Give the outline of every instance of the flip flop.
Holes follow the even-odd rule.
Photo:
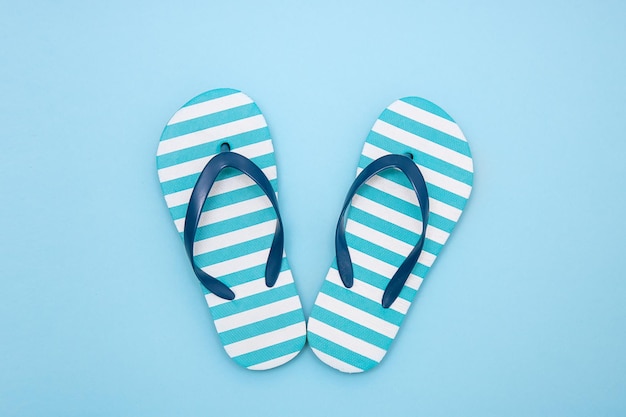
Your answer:
[[[367,138],[360,159],[356,179],[348,193],[337,227],[336,236],[336,256],[317,297],[308,322],[308,342],[319,359],[342,372],[353,373],[369,370],[382,360],[394,339],[423,279],[442,249],[460,216],[472,189],[473,163],[468,143],[460,129],[451,117],[435,104],[417,97],[407,97],[393,103],[379,116]]]
[[[195,97],[174,114],[163,131],[157,152],[157,169],[164,196],[176,228],[184,242],[192,269],[202,286],[217,331],[226,352],[237,364],[252,370],[265,370],[284,364],[296,356],[306,342],[306,329],[301,304],[283,248],[283,230],[276,198],[277,176],[273,145],[267,124],[256,103],[242,92],[231,89],[216,89]]]

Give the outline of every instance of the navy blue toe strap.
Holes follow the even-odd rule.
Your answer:
[[[429,216],[429,201],[427,188],[422,173],[412,159],[407,156],[396,154],[389,154],[375,160],[362,170],[353,183],[348,193],[338,221],[335,240],[337,265],[342,282],[348,288],[352,287],[354,278],[352,263],[345,236],[348,210],[352,200],[357,191],[367,180],[386,169],[395,168],[403,172],[409,180],[417,196],[422,215],[422,230],[418,241],[410,253],[400,266],[391,279],[384,292],[381,303],[384,308],[389,308],[399,295],[405,283],[416,264],[423,248]]]
[[[267,261],[265,272],[265,282],[268,287],[274,286],[281,268],[284,244],[284,237],[282,224],[275,192],[270,182],[260,168],[249,159],[237,153],[231,151],[227,144],[223,144],[221,152],[210,160],[201,173],[195,185],[189,202],[185,219],[184,234],[184,242],[187,254],[196,276],[207,290],[222,298],[230,300],[234,299],[235,295],[229,287],[217,279],[205,272],[196,265],[193,258],[193,246],[203,206],[210,191],[219,173],[226,168],[233,168],[245,174],[255,182],[268,197],[275,211],[277,220],[274,236]]]

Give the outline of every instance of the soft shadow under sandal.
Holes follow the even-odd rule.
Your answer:
[[[336,257],[318,294],[308,322],[308,341],[315,354],[326,364],[343,372],[354,373],[371,369],[382,360],[394,339],[423,279],[444,245],[460,216],[472,189],[473,163],[468,143],[460,129],[450,116],[435,104],[417,97],[407,97],[393,103],[379,116],[366,140],[359,163],[356,179],[348,193],[336,230]]]
[[[251,370],[263,370],[276,367],[294,358],[302,348],[306,339],[305,323],[301,304],[283,248],[283,231],[276,197],[277,175],[272,140],[265,120],[258,107],[247,95],[233,89],[217,89],[202,94],[192,99],[173,115],[162,133],[157,153],[157,168],[164,196],[177,230],[183,240],[191,268],[202,285],[217,331],[227,353],[238,364]]]

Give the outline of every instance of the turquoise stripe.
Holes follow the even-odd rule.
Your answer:
[[[270,234],[241,243],[240,243],[216,250],[194,256],[195,264],[202,268],[206,266],[211,265],[230,260],[256,252],[261,251],[270,247],[273,239],[274,231]]]
[[[422,220],[420,207],[418,206],[372,187],[366,184],[365,184],[358,190],[357,194],[380,204],[384,201],[383,205],[389,208],[421,221]],[[446,218],[431,212],[429,215],[429,225],[436,227],[449,233],[454,227],[456,223]]]
[[[365,283],[373,286],[383,291],[386,289],[391,277],[385,277],[370,270],[355,264],[353,265],[354,278]],[[409,302],[411,302],[417,293],[418,290],[405,286],[398,297]],[[412,273],[420,278],[424,277],[429,268],[421,264],[417,264]],[[336,259],[334,259],[331,268],[337,271]],[[382,303],[382,295],[380,300],[375,300],[376,303]]]
[[[408,230],[363,211],[358,209],[359,208],[351,207],[348,218],[359,223],[404,242],[413,246],[419,241],[420,234]],[[430,241],[433,248],[438,247],[440,248],[444,246],[427,238],[427,241]]]
[[[393,339],[392,339],[377,332],[345,318],[321,307],[317,306],[315,310],[315,319],[328,324],[333,327],[367,342],[385,350],[387,350]]]
[[[251,186],[225,193],[213,196],[209,198],[203,207],[203,212],[210,210],[227,206],[240,202],[246,201],[250,199],[264,195],[263,191],[255,184],[251,185]],[[169,209],[174,220],[180,219],[185,217],[188,203],[186,203]],[[277,180],[275,179],[269,181],[275,190],[277,187]]]
[[[428,225],[432,226],[450,233],[454,228],[457,223],[453,221],[437,214],[430,211]]]
[[[265,209],[219,222],[200,227],[197,229],[195,241],[206,239],[251,226],[277,218],[273,206]],[[184,236],[184,232],[180,232],[181,238]]]
[[[354,274],[355,279],[362,281],[384,291],[386,288],[391,278],[383,276],[361,266],[353,264],[353,268]],[[418,291],[405,286],[406,292],[402,291],[399,297],[404,299],[410,302]],[[382,302],[382,296],[380,300],[376,300],[376,302]]]
[[[405,102],[414,106],[422,109],[433,114],[437,115],[450,121],[453,122],[455,121],[442,109],[440,107],[429,101],[419,97],[406,97],[401,99],[401,101]]]
[[[234,152],[239,148],[271,139],[270,131],[266,126],[262,128],[227,137],[217,141],[213,141],[162,155],[157,156],[157,167],[160,169],[197,159],[213,155],[219,152],[221,143],[227,141]]]
[[[346,236],[348,247],[353,248],[367,254],[374,254],[374,257],[394,266],[399,267],[406,257],[388,249],[378,245],[371,241],[357,236],[347,231]],[[429,239],[426,239],[424,243],[423,251],[431,253],[436,256],[443,246]],[[416,242],[412,242],[411,246],[414,246]]]
[[[258,279],[265,278],[265,264],[261,264],[241,271],[229,274],[223,276],[219,276],[219,280],[228,286],[233,287],[239,285]],[[283,258],[280,271],[281,273],[290,269],[286,258]],[[203,287],[205,294],[209,292]]]
[[[425,278],[426,275],[430,268],[430,267],[424,265],[419,263],[418,262],[411,273],[421,278]]]
[[[414,156],[414,161],[419,161],[419,165],[443,174],[449,177],[466,184],[471,185],[473,180],[473,174],[469,171],[445,161],[425,153],[417,149],[408,147],[408,146],[373,131],[370,132],[367,138],[367,142],[390,153],[403,154],[407,152],[412,152]]]
[[[276,330],[304,321],[303,311],[299,309],[247,325],[220,333],[220,338],[223,344],[226,345],[233,343]]]
[[[471,156],[468,144],[463,140],[447,134],[441,131],[413,120],[387,109],[379,116],[379,119],[392,125],[443,146],[466,156]]]
[[[353,235],[346,232],[346,240],[349,247],[370,255],[397,268],[402,264],[406,257],[389,250]],[[423,251],[433,254],[436,257],[439,253],[434,253],[437,248],[430,248],[427,241],[424,245]],[[378,288],[384,289],[386,286]],[[392,275],[387,278],[391,279]],[[417,265],[422,265],[418,263]]]
[[[348,364],[363,370],[367,370],[372,368],[378,364],[374,361],[324,338],[314,333],[310,332],[308,334],[308,340],[310,345],[317,350]]]
[[[265,305],[288,298],[292,297],[297,294],[294,282],[285,286],[272,288],[272,289],[262,293],[239,299],[236,298],[228,303],[218,305],[211,308],[211,313],[214,319],[218,319]]]
[[[217,126],[255,116],[262,114],[255,103],[251,103],[245,105],[184,121],[166,126],[162,134],[161,139],[163,141]]]
[[[401,324],[404,315],[401,313],[391,309],[386,309],[382,307],[381,303],[370,300],[347,289],[345,287],[336,285],[329,281],[324,281],[321,291],[323,293],[348,304],[398,326]]]
[[[183,107],[185,107],[214,99],[234,94],[241,92],[235,89],[223,88],[219,88],[221,89],[216,89],[206,92],[195,97],[187,102]]]
[[[406,258],[406,256],[400,255],[390,250],[349,233],[346,233],[346,240],[349,248],[353,248],[359,251],[374,257],[382,261],[398,268]],[[426,247],[423,251],[427,251]]]
[[[161,183],[163,192],[165,195],[188,189],[193,188],[201,172],[198,172],[193,174]],[[275,166],[275,159],[273,154],[266,154],[251,159],[259,168],[264,169]],[[238,175],[244,175],[238,170],[231,168],[226,168],[217,176],[216,181],[234,177]]]
[[[428,191],[429,197],[449,205],[462,211],[465,206],[467,202],[467,198],[458,195],[432,184],[428,184]]]
[[[357,194],[406,215],[410,217],[421,221],[422,219],[420,206],[401,199],[385,192],[379,190],[364,183],[357,192]],[[389,172],[389,174],[394,174],[399,172],[394,171],[393,172]],[[383,176],[388,179],[383,172]]]
[[[265,348],[232,358],[240,365],[247,368],[279,357],[298,352],[302,349],[306,340],[306,336],[302,335],[302,336]]]

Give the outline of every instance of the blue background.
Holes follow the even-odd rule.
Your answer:
[[[626,178],[624,121],[626,117],[626,6],[620,1],[528,1],[518,2],[311,2],[125,2],[3,2],[0,23],[0,413],[4,416],[288,416],[382,416],[626,416],[626,223],[624,216]],[[354,176],[362,142],[379,113],[399,96],[419,95],[439,104],[456,119],[471,143],[476,169],[474,192],[458,227],[426,280],[388,356],[378,368],[357,376],[343,375],[320,363],[307,347],[293,362],[272,371],[256,373],[238,368],[223,351],[159,190],[154,158],[160,131],[176,109],[197,94],[220,86],[241,89],[256,100],[268,120],[275,142],[288,253],[307,314],[333,256],[333,228],[345,193]]]

